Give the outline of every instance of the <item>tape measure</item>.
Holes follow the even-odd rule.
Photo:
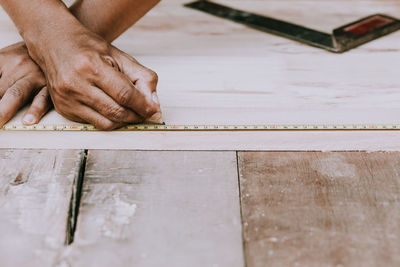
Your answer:
[[[275,124],[253,125],[170,125],[148,124],[137,124],[135,125],[129,125],[116,130],[117,131],[376,131],[381,130],[400,131],[400,124]],[[28,126],[20,125],[7,125],[0,129],[3,131],[100,131],[93,126],[88,124],[62,125],[39,125]]]

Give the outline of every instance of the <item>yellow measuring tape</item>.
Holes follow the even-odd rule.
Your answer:
[[[374,131],[381,130],[400,131],[400,124],[274,124],[252,125],[169,125],[147,124],[137,124],[135,125],[129,125],[116,130],[119,131]],[[43,125],[39,124],[31,126],[17,125],[7,125],[0,129],[3,131],[100,131],[93,126],[88,124],[64,125]]]

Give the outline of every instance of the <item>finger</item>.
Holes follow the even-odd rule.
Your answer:
[[[139,90],[133,84],[128,77],[107,64],[105,64],[103,70],[99,77],[96,81],[96,86],[101,89],[115,100],[119,104],[132,110],[144,118],[149,118],[158,111],[158,104],[153,101],[152,96],[150,92],[143,92]]]
[[[34,98],[31,105],[25,113],[22,120],[23,124],[28,125],[30,125],[38,123],[43,116],[47,113],[52,106],[52,104],[49,92],[45,86]]]
[[[151,93],[155,93],[157,88],[158,80],[158,76],[155,72],[148,68],[142,65],[131,56],[121,51],[117,50],[117,52],[114,51],[115,56],[118,60],[120,67],[121,72],[125,74],[135,85],[140,90],[147,91]]]
[[[9,87],[10,88],[16,81],[17,80],[10,75],[5,75],[3,73],[0,79],[0,98],[2,98]]]
[[[142,65],[129,55],[117,49],[113,51],[113,56],[117,59],[119,66],[120,70],[132,81],[137,89],[142,92],[146,93],[150,92],[152,97],[153,102],[157,105],[157,112],[151,117],[146,120],[147,122],[156,123],[162,123],[162,115],[161,108],[157,93],[156,91],[158,82],[158,78],[157,74],[153,71]]]
[[[78,117],[86,122],[91,124],[95,126],[97,128],[101,130],[112,130],[121,127],[126,124],[122,123],[114,122],[108,119],[96,111],[91,108],[84,105],[82,105],[78,107],[76,112],[74,112],[73,116]]]
[[[27,78],[16,81],[6,92],[0,101],[0,128],[15,115],[20,108],[24,106],[31,96],[36,89],[37,85],[28,78]]]
[[[109,96],[100,89],[93,86],[91,91],[90,89],[90,95],[85,98],[82,102],[110,120],[115,122],[134,123],[138,123],[144,121],[141,117],[131,110],[127,108],[123,107],[117,103]]]

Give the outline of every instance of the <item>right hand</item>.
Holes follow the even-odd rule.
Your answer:
[[[91,123],[96,127],[103,130],[109,130],[123,126],[124,124],[141,122],[145,120],[156,121],[161,121],[161,110],[156,92],[157,76],[154,72],[138,63],[135,59],[111,45],[98,36],[82,26],[68,29],[60,35],[56,33],[52,35],[46,43],[41,43],[40,47],[30,44],[28,48],[31,56],[40,66],[46,76],[48,88],[56,111],[65,117],[74,121]]]

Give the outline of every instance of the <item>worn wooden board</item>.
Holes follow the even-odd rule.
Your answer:
[[[4,267],[27,266],[54,266],[65,244],[68,233],[68,216],[74,180],[77,175],[82,155],[79,150],[0,150],[0,266]]]
[[[312,123],[399,123],[400,82],[398,78],[400,31],[385,37],[342,55],[334,54],[285,39],[253,30],[237,24],[182,7],[184,0],[163,1],[144,18],[116,41],[115,45],[134,56],[145,65],[155,70],[160,78],[158,90],[165,121],[169,124],[195,124]],[[288,149],[294,143],[294,149],[304,149],[296,146],[297,138],[313,140],[304,144],[305,149],[348,149],[353,150],[366,149],[377,150],[398,148],[397,142],[386,141],[388,135],[379,133],[364,135],[360,133],[345,135],[338,133],[331,134],[329,139],[323,136],[300,132],[281,139],[279,134],[258,133],[251,135],[225,134],[222,141],[219,133],[214,133],[205,139],[195,133],[176,134],[172,133],[155,134],[161,141],[156,145],[157,149],[174,149],[176,143],[182,144],[181,149],[212,149],[226,143],[222,149]],[[289,21],[328,32],[336,27],[374,13],[385,13],[397,17],[400,12],[398,1],[388,0],[317,1],[303,0],[270,0],[266,1],[252,0],[219,0],[215,2]],[[60,142],[57,138],[60,134],[38,133],[34,145],[24,144],[30,147],[64,147],[85,148],[85,142],[90,143],[90,148],[120,148],[122,144],[118,140],[127,138],[128,142],[123,144],[127,149],[155,149],[150,145],[141,144],[153,144],[154,135],[146,134],[139,138],[133,134],[61,134],[61,139],[68,135],[68,142]],[[17,133],[7,134],[0,131],[0,145],[4,147],[18,147],[32,133]],[[18,34],[3,12],[1,16],[0,44],[15,40],[9,36]],[[70,123],[54,113],[48,116],[42,123]],[[20,124],[20,117],[16,117],[12,124]],[[360,134],[364,142],[354,142]],[[272,144],[289,144],[279,147],[264,144]],[[331,139],[341,141],[332,144]],[[257,140],[258,146],[250,141]]]
[[[243,258],[236,156],[234,152],[179,152],[89,151],[87,165],[82,194],[80,212],[74,242],[64,255],[64,263],[74,267],[83,266],[177,266],[243,266]]]
[[[263,266],[400,266],[400,204],[399,200],[400,190],[400,153],[377,152],[373,153],[355,152],[334,152],[330,153],[316,152],[244,152],[239,154],[241,198],[244,229],[246,263],[248,267]]]
[[[347,150],[352,151],[356,150],[377,151],[400,151],[400,131],[394,132],[387,131],[365,132],[354,131],[346,132],[298,132],[279,132],[175,132],[171,133],[161,132],[49,132],[45,133],[41,132],[0,132],[0,148],[55,148],[72,149],[76,148],[97,149],[126,149],[149,150],[215,150],[222,151],[247,150],[297,151],[301,150],[306,151],[314,150],[325,151]],[[43,141],[44,135],[49,142]]]

